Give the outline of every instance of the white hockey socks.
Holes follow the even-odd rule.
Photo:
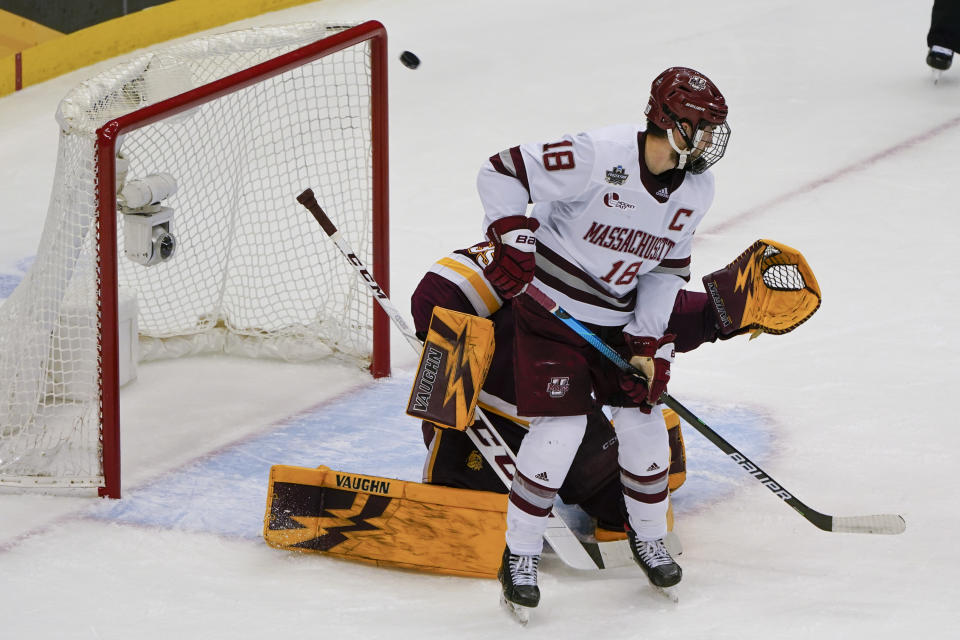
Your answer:
[[[612,416],[619,443],[619,456],[620,474],[630,525],[640,540],[656,540],[664,537],[667,532],[668,487],[670,455],[668,435],[664,427],[661,412],[656,410],[647,415],[634,408],[616,408]]]
[[[542,552],[543,536],[556,495],[566,476],[586,429],[586,415],[557,417],[538,417],[531,420],[529,432],[523,440],[517,458],[517,470],[513,479],[507,511],[507,523],[506,542],[512,553],[522,555],[538,555]]]

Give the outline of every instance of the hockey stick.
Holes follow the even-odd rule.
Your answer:
[[[671,396],[665,392],[658,400],[675,412],[727,455],[743,469],[815,526],[824,531],[881,534],[898,534],[905,531],[905,522],[902,516],[895,514],[883,514],[839,517],[821,513],[811,508],[794,496],[736,448]],[[528,284],[525,290],[526,295],[555,316],[616,365],[621,370],[643,379],[641,373],[587,327],[577,320],[533,284]]]
[[[625,542],[613,542],[597,543],[581,541],[558,513],[551,513],[544,536],[550,545],[565,564],[576,569],[600,569],[629,564],[633,562]],[[324,231],[354,268],[371,290],[374,297],[410,345],[419,354],[422,349],[422,343],[342,235],[320,206],[311,189],[307,189],[296,198],[315,218]],[[502,437],[483,412],[478,407],[474,414],[484,423],[482,427],[472,425],[465,430],[468,436],[503,483],[509,490],[516,467],[515,454],[505,445]]]

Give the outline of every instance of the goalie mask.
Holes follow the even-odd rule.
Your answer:
[[[731,129],[726,121],[728,110],[724,97],[714,83],[701,73],[687,67],[671,67],[660,74],[651,84],[651,93],[645,113],[651,123],[667,132],[667,138],[671,146],[679,155],[678,169],[685,169],[694,174],[702,173],[719,161],[725,152]],[[676,133],[680,135],[686,147],[681,150],[675,138]],[[683,128],[682,123],[687,123],[691,129],[689,133]]]

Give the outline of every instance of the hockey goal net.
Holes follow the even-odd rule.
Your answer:
[[[168,46],[130,60],[81,84],[63,99],[56,114],[61,130],[55,181],[40,246],[27,276],[0,308],[0,485],[99,487],[100,494],[119,498],[119,373],[118,336],[131,326],[118,321],[118,308],[135,309],[133,348],[142,360],[215,352],[300,361],[331,357],[360,362],[378,376],[389,374],[388,325],[351,269],[296,202],[296,195],[310,185],[337,216],[343,233],[372,266],[378,284],[387,287],[386,32],[379,22],[336,26],[313,23],[235,31]]]

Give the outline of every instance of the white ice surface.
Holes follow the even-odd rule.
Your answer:
[[[270,636],[389,638],[711,638],[948,638],[956,635],[960,520],[954,495],[960,443],[953,406],[958,366],[958,303],[960,69],[949,70],[935,87],[924,61],[930,3],[909,0],[653,2],[328,0],[237,23],[228,28],[306,20],[382,20],[390,34],[392,297],[402,310],[422,272],[442,253],[479,240],[481,213],[473,183],[482,159],[514,144],[641,117],[651,78],[673,64],[698,67],[719,84],[731,105],[732,140],[727,157],[716,167],[718,194],[695,243],[693,285],[762,236],[802,249],[824,290],[823,307],[808,324],[788,335],[714,344],[679,359],[670,391],[812,507],[837,515],[897,512],[907,518],[907,533],[892,537],[821,533],[687,428],[690,480],[676,496],[684,573],[680,604],[672,606],[650,592],[633,569],[591,575],[568,570],[548,555],[542,573],[543,602],[526,630],[513,625],[497,608],[497,583],[373,568],[314,555],[292,556],[269,548],[258,538],[269,464],[327,465],[353,471],[416,479],[422,459],[418,425],[401,413],[414,357],[394,333],[395,379],[372,384],[361,372],[335,365],[284,365],[209,358],[141,365],[139,380],[122,394],[124,501],[110,502],[88,497],[0,493],[0,638],[259,638]],[[64,93],[109,61],[0,99],[0,298],[18,282],[33,257],[45,216],[56,156],[55,106]],[[406,48],[424,61],[414,73],[396,60]]]

